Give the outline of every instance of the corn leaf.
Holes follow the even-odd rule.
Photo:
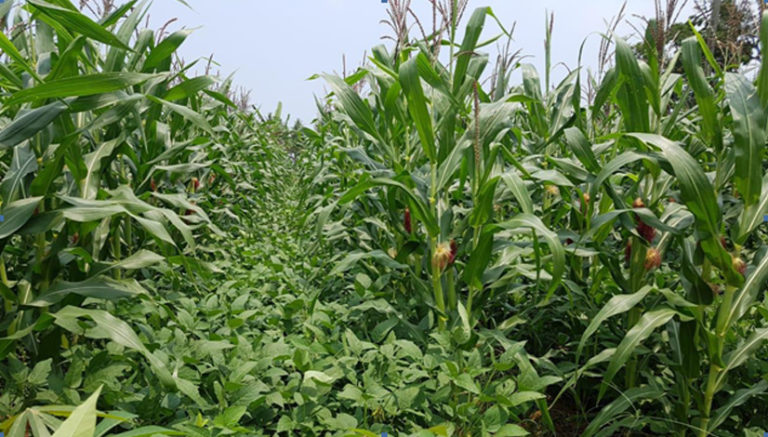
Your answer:
[[[78,96],[88,96],[121,90],[144,82],[155,76],[140,73],[120,72],[113,73],[100,73],[56,80],[22,90],[14,94],[6,101],[5,105],[12,105],[37,100]]]
[[[624,365],[643,341],[650,336],[655,329],[665,324],[678,312],[669,308],[661,308],[645,313],[641,318],[627,333],[617,348],[603,377],[602,384],[600,388],[598,399],[602,399],[616,374]]]
[[[727,73],[725,84],[726,91],[734,123],[733,129],[734,141],[734,157],[735,165],[734,182],[747,208],[760,201],[763,172],[763,151],[766,145],[766,135],[765,131],[768,120],[752,83],[742,75],[733,73]]]

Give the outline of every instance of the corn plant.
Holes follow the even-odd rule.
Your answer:
[[[607,74],[591,114],[593,119],[616,116],[601,106],[612,99],[620,110],[622,130],[608,138],[595,129],[592,141],[578,128],[566,130],[566,140],[583,168],[591,174],[589,198],[601,205],[578,242],[587,246],[610,245],[612,223],[619,221],[622,229],[620,241],[625,247],[626,268],[600,253],[600,257],[622,294],[613,295],[593,317],[578,344],[576,360],[589,348],[596,352],[577,373],[577,377],[602,362],[608,363],[597,393],[598,402],[610,391],[618,392],[617,398],[602,409],[585,430],[585,435],[605,435],[623,428],[647,428],[702,436],[716,433],[736,408],[767,389],[766,382],[731,384],[728,378],[761,349],[767,334],[759,321],[748,322],[761,288],[765,282],[764,240],[756,231],[766,211],[763,160],[766,122],[762,78],[766,69],[761,67],[756,86],[740,73],[722,73],[701,39],[686,40],[678,56],[685,75],[674,73],[674,64],[662,73],[649,40],[645,62],[637,59],[620,39],[616,44],[616,67]],[[593,337],[603,325],[623,314],[625,334],[614,348],[597,349]],[[637,416],[626,410],[633,404],[660,402],[669,416],[662,418]],[[661,326],[665,329],[663,336],[653,340],[652,356],[643,346]],[[712,79],[705,76],[702,52],[716,73]],[[623,372],[623,384],[614,378]],[[692,99],[697,104],[686,110]],[[662,370],[664,376],[652,377]]]
[[[0,273],[3,299],[1,356],[14,362],[32,360],[50,371],[65,365],[64,354],[80,337],[107,338],[144,356],[166,388],[177,385],[165,362],[152,354],[129,325],[110,314],[108,302],[152,297],[140,283],[157,264],[185,266],[187,257],[195,251],[194,231],[210,222],[207,215],[191,200],[200,185],[196,175],[209,166],[204,148],[214,134],[211,125],[198,113],[204,103],[201,92],[211,87],[213,80],[207,77],[188,78],[185,70],[171,71],[172,55],[189,33],[182,30],[156,42],[154,32],[137,29],[147,12],[146,3],[128,2],[98,22],[79,12],[70,2],[29,1],[16,7],[6,1],[2,15],[10,14],[15,24],[8,35],[0,34],[0,45],[6,58],[2,71],[3,117],[0,144],[3,153],[2,206]],[[15,389],[8,381],[4,385],[13,414],[30,405],[30,385],[21,380]]]
[[[584,429],[586,435],[609,434],[627,426],[705,435],[716,430],[748,396],[763,393],[764,384],[731,388],[725,378],[763,348],[760,324],[738,324],[756,301],[763,283],[761,238],[755,233],[766,211],[763,183],[764,109],[760,100],[762,71],[755,86],[741,74],[721,72],[700,37],[687,41],[663,71],[650,27],[638,56],[624,40],[615,38],[615,65],[605,75],[590,106],[583,107],[578,71],[543,92],[536,70],[523,64],[523,83],[491,97],[477,85],[486,60],[476,51],[484,17],[491,13],[481,8],[470,19],[453,71],[440,65],[419,40],[394,57],[381,48],[374,50],[370,66],[347,78],[327,77],[348,130],[338,140],[348,155],[340,173],[358,168],[357,184],[338,199],[338,206],[356,202],[347,217],[358,217],[360,227],[349,237],[359,250],[343,259],[332,273],[344,273],[363,261],[370,272],[400,271],[398,286],[407,304],[427,305],[431,312],[414,314],[422,327],[451,330],[458,342],[482,342],[474,335],[459,337],[460,329],[533,323],[533,349],[545,354],[557,342],[570,343],[566,333],[546,332],[547,323],[562,323],[565,329],[585,323],[565,361],[550,359],[543,365],[568,381],[560,391],[578,405],[590,399],[605,407]],[[601,325],[618,322],[625,333],[613,348],[597,349]],[[632,403],[660,402],[669,415],[655,420],[627,411]],[[595,393],[579,382],[604,361],[608,365]],[[340,239],[340,221],[327,225],[332,204],[317,212],[322,226]],[[641,344],[669,337],[667,352],[647,355]],[[676,376],[660,382],[647,376],[662,363]],[[372,92],[364,99],[351,86],[366,78]],[[589,324],[578,319],[581,304],[594,309]],[[518,314],[495,310],[489,303],[512,305]],[[711,65],[716,77],[706,78],[704,61]],[[653,336],[659,327],[667,327],[662,337]],[[514,237],[522,232],[531,236],[530,241]],[[527,297],[510,299],[508,292]]]

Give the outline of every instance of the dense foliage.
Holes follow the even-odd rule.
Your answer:
[[[761,435],[768,427],[768,362],[767,240],[768,186],[764,162],[768,116],[768,66],[754,78],[724,70],[696,32],[663,68],[653,38],[640,42],[641,57],[621,38],[615,38],[615,63],[597,84],[595,99],[585,103],[578,69],[554,86],[542,85],[533,66],[498,62],[489,88],[483,86],[488,60],[480,38],[494,12],[477,8],[461,33],[455,13],[443,38],[399,39],[394,50],[376,46],[369,63],[348,77],[322,76],[332,91],[311,128],[289,127],[277,117],[242,111],[228,99],[228,85],[172,62],[188,31],[166,34],[140,28],[147,13],[146,2],[131,1],[97,21],[83,14],[68,0],[30,0],[0,4],[0,17],[10,13],[12,25],[0,37],[0,249],[0,430],[9,436],[300,435],[586,435]],[[511,84],[511,70],[520,68],[522,84]],[[446,63],[436,49],[440,43],[451,50]],[[768,45],[768,17],[760,41]]]

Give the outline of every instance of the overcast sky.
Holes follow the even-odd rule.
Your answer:
[[[192,10],[172,0],[155,0],[151,10],[151,22],[154,27],[174,17],[179,19],[169,28],[173,30],[182,27],[197,28],[180,50],[186,62],[213,54],[223,74],[235,73],[235,82],[252,91],[252,102],[264,112],[273,112],[279,102],[283,102],[284,112],[309,123],[315,114],[314,95],[323,95],[325,89],[321,80],[307,81],[314,73],[341,71],[342,56],[346,55],[348,70],[360,64],[364,53],[374,46],[382,43],[381,37],[390,30],[380,22],[386,15],[387,5],[375,0],[187,0]],[[595,65],[600,37],[594,33],[606,30],[605,21],[617,14],[622,2],[613,0],[470,0],[467,16],[479,6],[490,6],[507,28],[516,21],[514,50],[521,49],[542,74],[544,59],[545,11],[555,12],[552,63],[562,62],[571,67],[576,65],[579,48],[586,37],[585,60],[587,65]],[[628,0],[627,15],[630,19],[634,15],[653,16],[653,0]],[[431,11],[428,0],[411,0],[414,8],[431,26]],[[488,19],[486,36],[491,36],[497,27]],[[562,77],[567,70],[558,66],[553,73],[553,78]],[[620,31],[624,35],[633,34],[631,27],[623,26]]]

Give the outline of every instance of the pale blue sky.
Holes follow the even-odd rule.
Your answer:
[[[180,27],[197,28],[181,49],[182,56],[188,61],[214,54],[223,75],[235,72],[235,83],[252,90],[251,101],[265,112],[272,112],[281,100],[286,112],[306,122],[311,121],[315,113],[314,95],[324,95],[325,89],[321,80],[306,81],[314,73],[341,71],[342,55],[346,55],[348,70],[359,64],[364,52],[383,41],[379,38],[390,30],[379,21],[386,17],[386,5],[376,0],[187,0],[193,11],[172,0],[155,0],[151,10],[151,22],[154,27],[174,16],[180,19],[169,28],[174,31]],[[507,27],[517,21],[514,50],[521,48],[524,54],[532,55],[528,60],[542,72],[544,61],[543,49],[545,10],[555,12],[552,61],[575,66],[581,42],[591,33],[605,31],[604,20],[611,19],[618,11],[622,2],[617,0],[471,0],[467,14],[477,7],[490,6]],[[628,0],[627,15],[653,16],[653,0]],[[586,65],[595,65],[600,37],[594,35],[589,37],[585,50]],[[412,0],[413,8],[431,25],[431,11],[428,0]],[[559,66],[553,73],[553,78],[562,77],[566,70]],[[623,26],[620,31],[627,36],[633,32],[629,26]],[[489,20],[486,27],[495,33],[495,25]]]

